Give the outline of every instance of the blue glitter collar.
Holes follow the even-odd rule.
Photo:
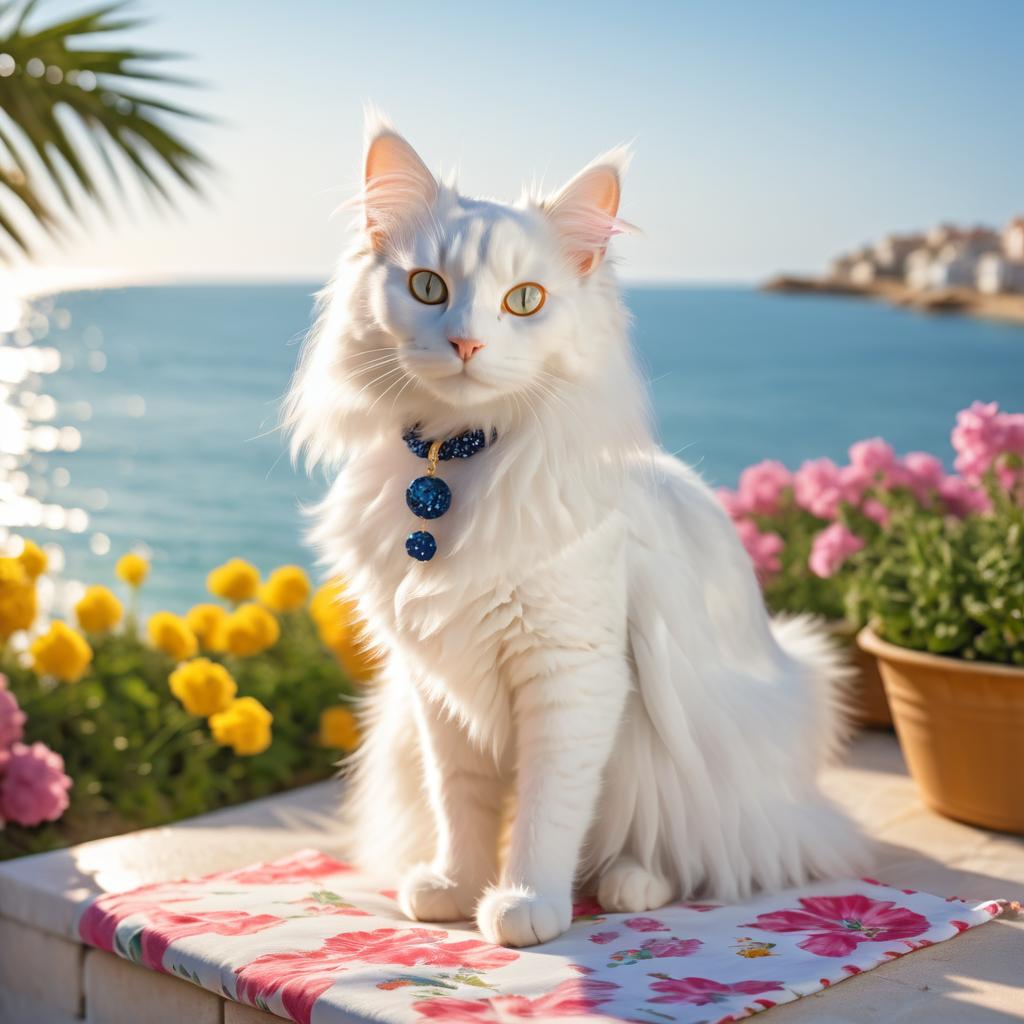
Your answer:
[[[403,439],[411,453],[428,461],[427,474],[412,481],[406,490],[406,501],[409,508],[418,518],[432,520],[444,515],[451,507],[452,493],[447,483],[436,475],[438,462],[472,457],[497,439],[497,432],[492,430],[489,442],[483,430],[467,431],[446,440],[424,440],[415,425],[403,434]],[[408,555],[419,561],[429,561],[435,556],[437,548],[436,541],[430,531],[416,530],[407,537],[405,544]]]

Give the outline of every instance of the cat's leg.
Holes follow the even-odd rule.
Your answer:
[[[659,908],[670,901],[675,893],[675,888],[672,882],[647,870],[632,857],[622,856],[617,860],[602,874],[597,891],[598,901],[605,910],[615,912],[639,912]]]
[[[449,921],[471,919],[482,891],[497,877],[497,848],[504,793],[494,759],[473,745],[463,729],[437,703],[419,696],[416,716],[429,804],[423,813],[432,813],[435,822],[436,844],[433,860],[415,865],[406,875],[399,894],[400,907],[408,917],[423,921]]]
[[[505,945],[526,946],[554,939],[571,924],[572,888],[582,844],[593,815],[605,767],[609,759],[629,684],[629,671],[625,658],[609,657],[536,677],[517,687],[513,695],[517,730],[516,771],[517,808],[510,844],[500,883],[486,892],[477,911],[478,927],[488,940]]]

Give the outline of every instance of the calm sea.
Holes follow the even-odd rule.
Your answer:
[[[60,529],[35,528],[24,531],[38,540],[63,545],[69,577],[110,583],[115,557],[139,543],[151,549],[154,569],[144,605],[183,609],[202,594],[207,569],[234,554],[250,559],[264,569],[286,561],[310,565],[299,505],[315,501],[325,484],[293,470],[275,428],[277,402],[287,385],[310,314],[314,286],[149,287],[64,294],[39,304],[32,343],[23,331],[21,349],[56,348],[61,359],[36,359],[32,366],[53,371],[16,381],[10,399],[28,414],[28,453],[6,459],[7,486],[13,477],[30,515]],[[953,318],[930,318],[865,302],[835,298],[782,296],[725,288],[633,288],[627,297],[635,318],[635,339],[651,384],[663,444],[695,465],[714,484],[733,484],[744,465],[769,456],[791,465],[821,454],[840,459],[851,442],[882,434],[900,450],[927,449],[949,459],[948,434],[956,411],[977,397],[1019,410],[1024,408],[1024,328]]]

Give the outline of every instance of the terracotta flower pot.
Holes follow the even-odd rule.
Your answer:
[[[1024,834],[1024,669],[991,663],[971,662],[912,650],[888,643],[866,628],[856,638],[862,650],[877,657],[900,743],[911,774],[925,803],[939,813],[968,823],[1002,831]]]
[[[834,638],[849,648],[851,664],[858,674],[850,686],[848,704],[855,724],[865,727],[892,729],[893,722],[876,658],[860,647],[855,638],[855,631],[845,622],[839,621],[830,624],[830,630]]]

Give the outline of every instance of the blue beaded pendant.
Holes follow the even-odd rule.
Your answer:
[[[487,446],[488,442],[483,430],[469,431],[447,440],[428,441],[421,438],[418,429],[413,426],[403,436],[403,440],[414,455],[427,460],[427,474],[413,480],[406,490],[407,507],[420,519],[433,520],[443,516],[451,507],[452,493],[446,482],[436,476],[439,462],[457,458],[466,460]],[[408,536],[405,543],[407,554],[418,561],[430,561],[436,553],[438,544],[432,534],[426,531],[415,531]],[[498,436],[492,429],[491,442]]]
[[[408,536],[405,543],[406,550],[409,556],[420,561],[430,561],[436,553],[437,547],[436,542],[432,534],[426,531],[415,531]]]
[[[428,520],[433,520],[445,514],[450,508],[452,496],[449,486],[440,478],[428,475],[416,478],[407,488],[406,499],[408,507],[417,517]]]

